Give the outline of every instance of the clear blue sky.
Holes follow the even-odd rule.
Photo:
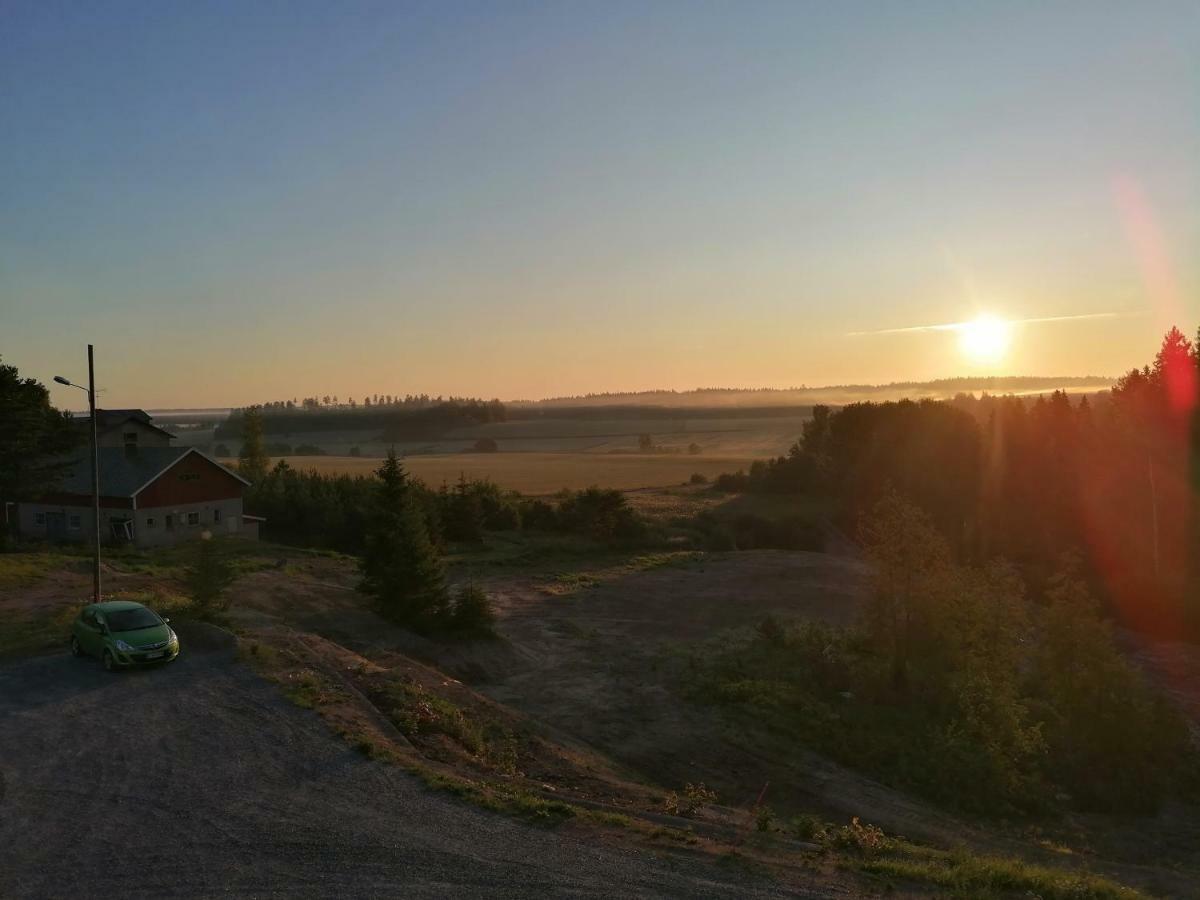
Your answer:
[[[82,375],[83,344],[95,342],[109,406],[222,405],[316,393],[420,392],[526,397],[604,389],[889,381],[972,371],[944,332],[848,337],[853,332],[962,320],[984,311],[1015,318],[1121,311],[1131,317],[1022,326],[998,370],[1042,374],[1114,373],[1148,358],[1164,324],[1197,325],[1200,276],[1200,3],[1115,3],[216,3],[0,3],[0,354],[31,376]]]

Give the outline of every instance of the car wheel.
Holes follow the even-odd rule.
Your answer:
[[[116,662],[110,650],[105,649],[103,655],[103,664],[106,671],[112,672],[117,669]]]
[[[72,655],[76,657],[80,657],[84,654],[82,648],[79,643],[77,637],[72,636],[70,643],[70,650]]]

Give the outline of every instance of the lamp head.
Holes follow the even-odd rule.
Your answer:
[[[67,379],[61,376],[57,375],[52,378],[55,382],[63,385],[72,386],[72,383]]]

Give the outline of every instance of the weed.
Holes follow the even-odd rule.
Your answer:
[[[672,790],[666,797],[664,803],[665,810],[670,814],[689,818],[695,816],[703,806],[716,802],[717,794],[708,788],[701,782],[696,784],[687,783],[682,797]]]
[[[756,831],[765,833],[773,830],[775,815],[770,806],[764,804],[758,807],[755,813],[755,823]]]

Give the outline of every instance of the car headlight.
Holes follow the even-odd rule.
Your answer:
[[[117,650],[124,652],[132,652],[135,648],[124,641],[119,639],[114,642]]]
[[[169,635],[168,644],[177,644],[178,640],[177,636],[173,629],[169,628]]]

